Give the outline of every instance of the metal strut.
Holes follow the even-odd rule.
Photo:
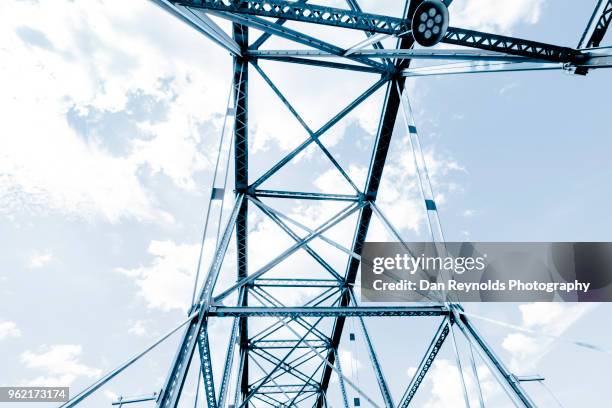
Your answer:
[[[261,17],[268,17],[360,30],[370,33],[378,33],[396,36],[411,36],[409,32],[411,28],[410,14],[405,18],[401,18],[330,7],[277,0],[170,0],[174,3],[187,7],[228,13],[227,16],[243,14]],[[506,36],[453,27],[449,27],[447,33],[442,41],[446,43],[460,45],[467,47],[501,52],[509,54],[550,61],[577,64],[583,62],[586,57],[581,51],[571,48]]]

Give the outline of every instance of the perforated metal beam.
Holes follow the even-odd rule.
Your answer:
[[[181,0],[172,2],[191,7],[202,8],[233,13],[247,14],[266,17],[328,25],[345,28],[356,29],[371,32],[399,35],[410,30],[410,21],[397,18],[332,7],[276,0],[233,0],[229,1],[217,0]]]
[[[445,318],[439,327],[424,356],[407,389],[398,406],[400,408],[408,408],[409,405],[419,387],[424,379],[447,336],[448,336],[450,329],[450,325],[449,320]]]
[[[199,8],[232,14],[243,14],[269,17],[361,30],[371,33],[379,33],[397,36],[411,36],[409,32],[412,21],[408,18],[400,18],[337,8],[291,2],[279,0],[180,0],[173,3],[195,8]],[[450,27],[442,42],[481,49],[537,59],[543,59],[548,61],[578,64],[584,61],[585,57],[580,51],[571,48],[506,36],[452,27]]]
[[[588,58],[581,52],[568,47],[564,47],[533,41],[506,36],[452,27],[449,28],[442,42],[457,45],[491,51],[500,52],[508,54],[556,62],[579,64]]]
[[[448,314],[448,309],[443,306],[409,306],[387,307],[367,307],[363,306],[357,307],[234,307],[212,306],[208,312],[209,316],[221,317],[234,316],[263,317],[275,316],[278,317],[297,317],[301,316],[316,317],[328,317],[349,316],[353,317],[360,316],[440,316]]]

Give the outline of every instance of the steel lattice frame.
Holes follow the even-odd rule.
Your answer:
[[[484,61],[498,60],[521,64],[545,64],[547,69],[557,67],[585,75],[589,69],[611,65],[608,56],[595,55],[581,48],[599,46],[612,18],[612,1],[600,0],[580,44],[576,49],[465,29],[450,27],[442,42],[470,48],[450,52],[446,50],[414,50],[410,19],[421,0],[406,1],[404,16],[393,17],[362,12],[356,0],[347,0],[348,9],[318,6],[305,1],[259,0],[152,0],[157,4],[226,49],[233,57],[235,202],[189,320],[165,384],[157,400],[158,408],[174,408],[178,406],[191,361],[197,347],[206,400],[208,408],[226,407],[235,403],[244,408],[255,402],[272,406],[327,406],[326,396],[333,372],[337,374],[344,406],[348,408],[347,387],[351,387],[374,406],[375,402],[341,373],[338,351],[348,317],[356,318],[363,334],[383,405],[388,407],[408,407],[444,342],[455,327],[465,336],[518,406],[531,407],[535,406],[522,388],[519,380],[508,370],[476,331],[459,304],[445,303],[425,306],[377,307],[359,305],[352,291],[360,263],[360,255],[373,216],[378,216],[394,231],[375,204],[402,98],[406,77],[411,75],[410,63],[413,58],[430,58]],[[317,130],[310,128],[258,64],[259,59],[378,74],[380,79]],[[259,74],[308,133],[308,138],[249,184],[248,125],[249,74]],[[400,401],[394,402],[364,320],[365,316],[427,316],[441,320],[439,327]],[[385,88],[383,107],[364,189],[357,188],[321,140],[322,136],[376,91]],[[354,195],[260,189],[262,184],[314,142],[334,166],[357,190]],[[248,207],[256,208],[272,220],[294,240],[295,244],[255,272],[248,274]],[[306,200],[326,200],[346,203],[345,208],[311,231],[298,223],[264,204],[259,198]],[[357,217],[351,248],[342,248],[348,255],[345,271],[336,271],[310,244],[318,238],[340,247],[322,234],[354,213]],[[287,20],[361,31],[374,47],[366,51],[361,47],[346,49],[284,26]],[[267,278],[265,274],[297,251],[306,251],[329,275],[329,279]],[[211,317],[232,319],[231,333],[219,389],[215,389],[207,324]],[[232,235],[235,235],[237,255],[236,283],[218,294],[213,294]],[[321,293],[304,305],[288,307],[270,293],[270,288],[299,288],[319,288]],[[278,36],[310,48],[306,50],[258,50],[270,36]],[[272,318],[273,323],[263,332],[254,333],[249,327],[253,319]],[[232,21],[232,36],[228,35],[210,18],[209,14]],[[397,36],[397,50],[384,50],[378,36]],[[265,32],[249,43],[249,27]],[[231,378],[236,380],[236,400],[229,394]],[[424,210],[436,211],[433,198],[424,203]],[[322,329],[321,319],[334,319],[330,329]],[[254,379],[255,366],[265,372],[264,378]],[[269,336],[283,330],[291,336],[283,338]],[[223,305],[223,300],[237,298],[234,306]],[[294,380],[290,383],[277,383],[288,377]],[[409,125],[411,134],[417,128]]]
[[[410,19],[419,1],[408,2],[402,18],[363,13],[355,0],[348,2],[349,10],[318,6],[301,1],[291,2],[276,0],[171,0],[160,4],[183,18],[201,23],[208,13],[230,20],[233,24],[233,39],[226,38],[210,19],[206,20],[206,33],[234,55],[235,141],[235,180],[236,202],[197,305],[200,313],[187,328],[176,358],[158,402],[159,407],[176,407],[194,349],[198,345],[208,408],[225,407],[230,403],[227,393],[234,349],[238,348],[239,363],[236,377],[240,396],[236,402],[243,407],[256,400],[274,406],[293,406],[309,399],[309,406],[327,407],[326,395],[332,373],[338,373],[343,401],[347,407],[346,384],[349,380],[341,374],[337,353],[347,317],[358,317],[385,407],[407,407],[454,324],[466,335],[513,395],[516,403],[528,407],[534,406],[516,378],[509,372],[477,333],[457,304],[420,307],[362,307],[356,303],[352,290],[360,262],[359,258],[370,224],[400,104],[405,82],[404,72],[414,55],[400,53],[413,48],[414,40],[410,33]],[[350,181],[344,170],[319,140],[329,129],[381,87],[386,87],[385,99],[365,188],[353,195],[261,190],[261,185],[312,143],[317,144],[338,170]],[[258,64],[259,58],[380,74],[379,80],[318,130],[311,130]],[[309,138],[252,183],[248,183],[248,87],[249,64],[258,72],[309,134]],[[417,372],[397,405],[393,400],[362,316],[441,316],[443,320]],[[451,27],[442,42],[483,50],[472,59],[557,63],[580,67],[589,60],[590,54],[577,49]],[[248,205],[254,205],[278,224],[297,243],[257,272],[247,274]],[[261,202],[260,197],[288,198],[302,200],[331,200],[348,202],[348,207],[301,239],[279,214]],[[363,31],[367,35],[384,34],[398,37],[397,55],[385,54],[380,43],[373,40],[374,50],[368,54],[344,49],[283,26],[287,20],[326,25]],[[336,271],[307,244],[355,211],[359,215],[346,269],[342,274]],[[215,392],[208,346],[207,320],[211,316],[233,318],[234,323],[218,397]],[[266,280],[264,274],[297,250],[306,250],[333,278],[328,281],[297,279]],[[238,256],[237,284],[213,298],[212,293],[232,230],[235,230]],[[325,286],[324,295],[301,307],[286,307],[265,289],[277,286]],[[274,339],[250,337],[249,321],[264,316],[280,319],[270,327],[271,331],[294,324],[306,331],[294,338]],[[353,62],[340,62],[311,58],[314,52],[261,52],[258,48],[273,34],[313,48],[323,55],[343,57]],[[610,21],[608,1],[598,22],[588,46],[598,45]],[[273,365],[262,379],[253,380],[249,369],[263,357]],[[323,333],[305,317],[333,317],[334,323],[331,332]],[[223,306],[219,302],[238,291],[238,302],[235,307]],[[302,370],[303,363],[317,357],[322,360],[313,371]],[[248,27],[265,32],[249,46]],[[273,380],[285,373],[298,383],[280,384]],[[288,349],[283,358],[275,357],[269,350]],[[294,359],[296,350],[308,350]],[[261,17],[278,18],[275,23]],[[250,305],[254,299],[260,306]]]

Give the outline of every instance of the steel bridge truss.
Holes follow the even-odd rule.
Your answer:
[[[353,292],[363,245],[374,214],[400,239],[399,234],[375,204],[398,113],[401,109],[406,75],[411,77],[410,60],[418,58],[475,61],[501,61],[517,64],[539,64],[549,67],[572,68],[583,74],[598,63],[592,63],[593,55],[587,51],[465,29],[450,27],[442,42],[464,47],[456,50],[415,49],[409,21],[419,1],[407,2],[403,17],[394,17],[364,13],[355,0],[348,0],[348,9],[318,6],[304,1],[251,0],[155,0],[158,4],[199,30],[234,56],[234,89],[235,203],[193,311],[198,313],[188,326],[157,404],[162,408],[176,408],[196,347],[199,357],[207,407],[212,408],[263,406],[284,407],[299,406],[326,407],[331,377],[335,374],[344,406],[349,407],[348,388],[373,406],[408,407],[442,345],[456,326],[487,364],[517,406],[534,407],[515,376],[511,374],[479,335],[457,304],[441,303],[428,306],[376,307],[359,305]],[[258,63],[261,59],[370,73],[380,77],[374,84],[318,129],[311,129]],[[258,73],[309,136],[306,140],[253,181],[249,183],[248,134],[248,82],[250,73]],[[428,316],[441,321],[416,373],[399,401],[394,401],[365,321],[366,316]],[[359,188],[323,143],[323,135],[378,90],[385,88],[385,97],[365,187]],[[261,185],[313,143],[355,190],[353,195],[261,189]],[[282,229],[296,243],[255,272],[248,272],[248,207],[256,208]],[[373,398],[343,374],[338,354],[347,319],[356,319],[361,329],[380,394]],[[263,202],[261,198],[344,202],[346,207],[314,229],[310,229]],[[364,42],[345,49],[284,25],[288,21],[325,25],[364,32]],[[213,317],[231,319],[233,323],[220,380],[214,381],[209,342],[208,320]],[[288,271],[284,277],[268,278],[266,274],[297,251],[305,251],[327,274],[327,278],[296,278]],[[231,234],[235,234],[237,257],[236,283],[217,294],[215,288]],[[598,46],[610,21],[610,2],[602,6],[601,1],[589,24],[594,26],[586,47]],[[351,247],[346,248],[326,237],[324,233],[355,214],[357,219]],[[312,246],[313,240],[320,240],[347,254],[346,270],[335,270]],[[316,293],[299,306],[287,306],[278,294],[283,290],[297,291],[301,288]],[[272,36],[277,36],[309,48],[289,50],[263,50],[259,48]],[[232,37],[228,36],[208,15],[229,20],[233,25]],[[397,49],[385,50],[380,41],[388,37],[397,37]],[[256,29],[264,33],[249,42],[249,28]],[[426,210],[436,209],[432,198],[423,204]],[[417,132],[411,124],[409,132]],[[225,305],[231,298],[234,305]]]
[[[233,56],[233,117],[235,201],[221,235],[209,269],[193,307],[170,371],[157,401],[159,408],[174,408],[178,406],[193,357],[197,354],[206,407],[214,408],[262,406],[283,407],[327,407],[330,387],[337,386],[343,407],[349,407],[348,390],[375,407],[408,407],[443,344],[458,332],[489,367],[517,407],[535,406],[520,384],[481,337],[458,304],[436,302],[422,306],[364,306],[358,302],[353,291],[361,259],[360,255],[373,217],[377,218],[400,241],[400,234],[375,204],[398,114],[407,112],[402,102],[406,77],[418,74],[410,66],[412,60],[422,58],[480,62],[501,61],[510,64],[538,64],[546,69],[571,69],[584,74],[590,69],[608,64],[606,56],[596,55],[583,48],[598,46],[610,22],[612,2],[600,1],[578,49],[453,27],[449,28],[442,42],[463,47],[455,50],[428,48],[415,49],[409,21],[420,1],[407,1],[403,16],[393,17],[362,12],[356,0],[347,0],[347,9],[318,6],[305,1],[257,0],[152,0],[157,4],[225,49]],[[263,60],[268,60],[369,73],[378,77],[371,86],[317,129],[312,130],[259,64]],[[248,124],[249,77],[252,73],[260,76],[309,136],[303,142],[251,182],[249,177]],[[365,318],[381,316],[404,318],[418,316],[437,319],[438,327],[413,377],[399,400],[394,400]],[[384,101],[365,185],[357,186],[324,143],[326,133],[378,90],[384,90]],[[343,194],[262,189],[263,184],[313,143],[354,189],[354,194]],[[255,271],[248,271],[249,210],[257,211],[274,222],[295,243]],[[346,335],[349,319],[358,324],[376,380],[377,395],[365,390],[344,374],[338,357],[341,341]],[[318,200],[343,204],[342,209],[312,230],[261,200]],[[346,49],[284,25],[289,21],[362,31],[365,41]],[[209,324],[212,318],[231,320],[231,328],[223,370],[214,370],[211,355]],[[307,253],[326,276],[296,278],[291,270],[271,278],[269,273],[296,252]],[[233,237],[236,243],[237,261],[235,283],[223,289],[218,286],[222,265]],[[343,270],[335,269],[313,246],[314,241],[323,242],[344,253],[347,260]],[[355,222],[351,247],[345,247],[327,237],[328,231],[346,220]],[[260,50],[261,46],[273,35],[309,48],[288,50]],[[300,305],[287,305],[282,293],[302,291],[310,293]],[[210,15],[229,20],[233,28],[229,36]],[[397,38],[397,49],[384,49],[380,41],[389,37]],[[424,211],[437,211],[432,196],[423,203]],[[250,27],[264,33],[249,39]],[[411,123],[405,131],[416,134],[416,127]],[[477,72],[488,72],[488,65],[481,65]]]

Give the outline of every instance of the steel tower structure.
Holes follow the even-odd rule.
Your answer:
[[[366,306],[359,304],[353,290],[358,272],[361,251],[373,217],[377,217],[399,241],[402,237],[375,204],[398,115],[403,115],[410,138],[418,136],[404,88],[407,76],[534,70],[562,70],[581,75],[612,64],[612,57],[597,49],[612,19],[612,0],[600,0],[576,49],[462,28],[439,26],[439,41],[462,48],[415,48],[415,42],[426,44],[420,24],[422,0],[406,0],[403,15],[393,17],[362,12],[357,0],[346,0],[347,8],[324,7],[302,0],[152,0],[223,48],[233,56],[233,103],[228,113],[233,119],[235,201],[191,313],[163,389],[155,398],[158,408],[177,408],[196,349],[207,407],[216,408],[262,406],[285,407],[295,406],[328,407],[328,389],[339,386],[342,407],[351,405],[346,391],[350,388],[371,406],[408,407],[444,342],[454,340],[454,330],[461,334],[486,364],[517,407],[535,407],[517,376],[510,372],[476,330],[459,304],[449,302],[399,306]],[[379,80],[320,127],[312,130],[258,63],[262,60],[376,74]],[[249,75],[259,74],[308,134],[308,138],[257,178],[249,179],[248,123]],[[394,399],[365,322],[366,316],[430,317],[440,324],[415,373],[399,400]],[[365,186],[357,186],[325,145],[324,137],[330,129],[380,88],[385,96]],[[261,189],[262,184],[313,143],[355,190],[354,195]],[[379,394],[375,399],[342,373],[338,351],[349,317],[358,323],[375,377]],[[254,272],[249,270],[248,253],[249,240],[248,207],[257,209],[285,231],[295,244],[279,254],[271,254],[269,262]],[[344,208],[312,230],[264,203],[261,199],[322,200],[345,203]],[[364,41],[347,49],[286,26],[287,20],[363,32]],[[209,330],[210,318],[227,318],[232,322],[223,371],[218,379],[213,378]],[[266,275],[297,251],[305,251],[329,277],[296,278],[290,269],[271,279]],[[221,290],[217,287],[225,255],[232,239],[236,242],[237,266],[234,284]],[[354,215],[357,219],[350,249],[324,236],[331,228]],[[343,271],[331,266],[312,245],[318,239],[346,253],[347,261]],[[411,61],[419,58],[466,61],[473,65],[424,71],[411,67]],[[300,305],[286,306],[274,293],[304,288],[317,292]],[[287,50],[264,50],[260,47],[273,35],[308,48]],[[431,220],[438,220],[435,199],[427,180],[421,180],[425,201],[422,206]],[[74,406],[127,366],[123,366],[64,406]],[[231,21],[232,33],[226,33],[210,16]],[[380,41],[390,37],[398,38],[396,49],[385,49]],[[481,62],[499,61],[506,65],[488,65]],[[441,234],[433,230],[434,240],[442,241]],[[438,4],[449,8],[452,0]],[[428,7],[439,0],[426,0]],[[416,164],[426,170],[424,160]],[[213,189],[212,200],[220,195]]]

